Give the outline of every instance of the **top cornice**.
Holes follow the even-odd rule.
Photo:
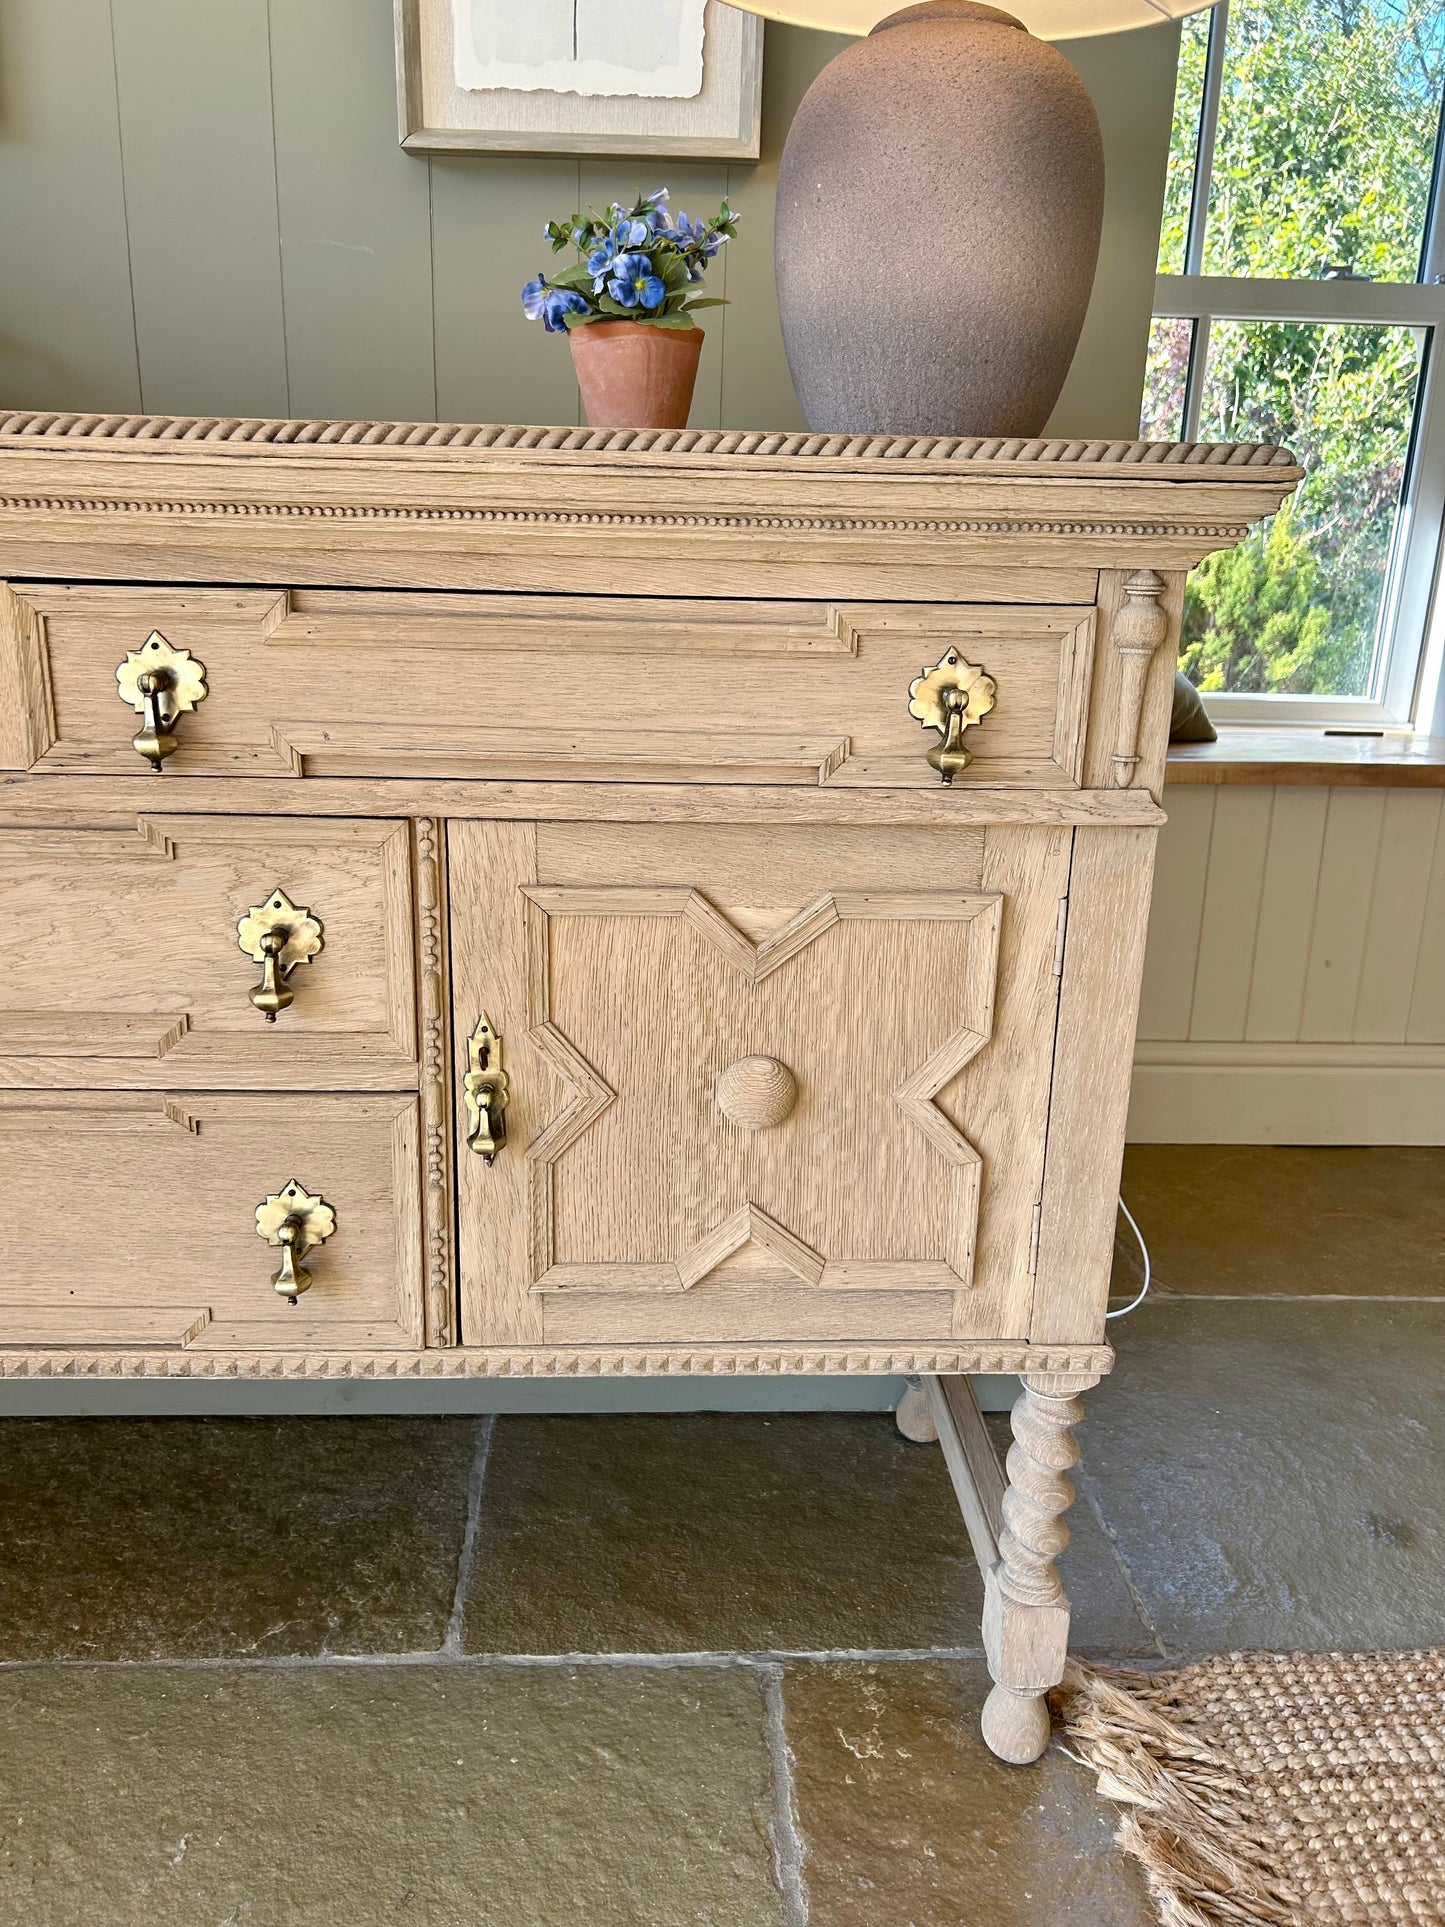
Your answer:
[[[0,416],[0,451],[15,448],[171,453],[190,451],[273,457],[321,450],[404,457],[464,454],[468,459],[615,458],[713,467],[828,463],[876,471],[878,465],[904,465],[913,472],[1006,469],[1013,473],[1069,475],[1105,470],[1117,479],[1247,481],[1292,479],[1300,473],[1290,452],[1274,445],[886,435],[856,436],[733,430],[635,430],[355,421],[306,421],[13,411]]]

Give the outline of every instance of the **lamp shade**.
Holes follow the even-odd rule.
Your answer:
[[[1215,0],[1007,0],[1008,10],[1034,35],[1049,42],[1086,37],[1154,25],[1205,10]],[[741,9],[768,18],[826,31],[863,35],[898,8],[888,0],[782,0],[776,5],[760,0],[730,0]]]

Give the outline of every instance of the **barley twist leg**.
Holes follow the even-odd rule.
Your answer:
[[[1078,1394],[1098,1380],[1028,1376],[1010,1417],[1014,1440],[1006,1461],[1008,1484],[1003,1501],[998,1563],[986,1577],[983,1631],[985,1651],[994,1685],[983,1710],[982,1731],[988,1746],[999,1758],[1021,1765],[1038,1759],[1048,1744],[1050,1725],[1045,1693],[1062,1678],[1067,1650],[1069,1606],[1055,1563],[1070,1537],[1062,1517],[1075,1496],[1066,1474],[1078,1461],[1079,1450],[1071,1431],[1084,1414]]]

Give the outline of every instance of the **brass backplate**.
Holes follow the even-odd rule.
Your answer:
[[[283,976],[297,964],[309,962],[324,949],[324,926],[308,909],[294,905],[284,891],[277,887],[261,905],[248,910],[237,926],[237,942],[242,951],[258,963],[264,963],[269,952],[264,940],[272,932],[284,934],[284,945],[276,955],[277,966]]]
[[[335,1232],[336,1222],[334,1210],[318,1195],[309,1194],[297,1181],[291,1180],[281,1191],[266,1198],[255,1210],[256,1232],[274,1247],[285,1243],[281,1235],[282,1226],[293,1221],[299,1230],[296,1242],[297,1256],[324,1242]]]
[[[994,707],[997,684],[984,670],[965,661],[956,649],[950,649],[936,666],[924,668],[922,674],[910,684],[909,712],[923,725],[946,731],[950,713],[957,709],[963,728],[976,724]],[[950,692],[957,692],[965,698],[961,704]]]
[[[115,670],[119,696],[139,714],[145,715],[147,692],[140,687],[141,676],[155,676],[154,696],[160,722],[170,724],[178,715],[193,711],[207,694],[205,665],[186,648],[174,646],[158,631],[153,631],[138,650],[129,652]]]

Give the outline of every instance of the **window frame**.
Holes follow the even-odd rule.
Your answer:
[[[1441,676],[1443,609],[1437,607],[1445,507],[1445,390],[1438,365],[1445,345],[1445,113],[1439,119],[1418,279],[1412,282],[1220,277],[1203,274],[1205,235],[1225,66],[1229,0],[1219,0],[1211,15],[1182,274],[1156,276],[1153,316],[1192,323],[1180,440],[1197,441],[1211,328],[1217,320],[1394,324],[1421,331],[1423,339],[1414,421],[1386,583],[1371,689],[1362,697],[1203,692],[1206,709],[1216,723],[1302,724],[1403,730],[1428,729],[1437,703],[1445,705]]]

